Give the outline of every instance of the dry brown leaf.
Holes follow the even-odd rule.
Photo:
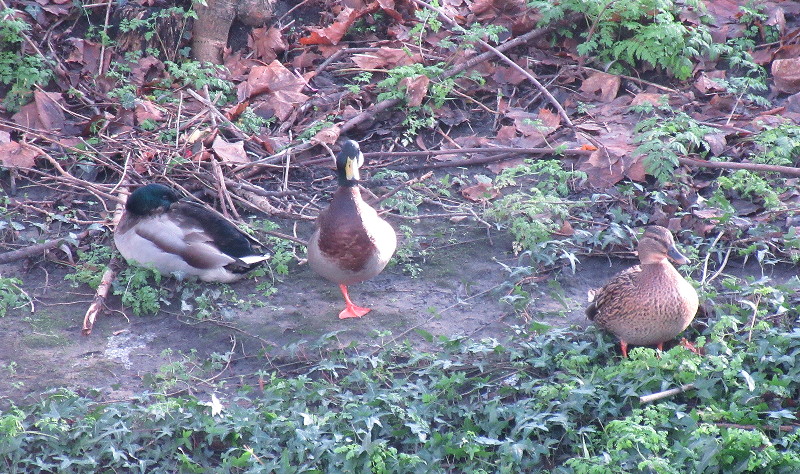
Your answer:
[[[495,198],[500,195],[499,191],[495,189],[491,182],[482,182],[462,189],[461,192],[464,197],[469,200],[475,202],[484,202]]]
[[[427,93],[430,80],[426,75],[419,75],[415,77],[406,77],[401,80],[399,84],[402,87],[406,89],[406,101],[408,106],[415,107],[420,106]]]
[[[221,136],[217,136],[214,141],[211,148],[219,159],[224,163],[249,163],[249,160],[244,149],[244,141],[240,141],[232,143],[225,141]]]
[[[773,52],[774,56],[774,59],[788,59],[800,57],[800,44],[787,44],[782,46]],[[800,35],[800,31],[794,32],[794,36]]]
[[[524,74],[515,68],[502,66],[496,67],[492,78],[499,84],[505,84],[518,85],[528,79]]]
[[[442,123],[451,127],[467,122],[470,118],[467,112],[463,109],[445,102],[444,106],[435,111],[436,118]]]
[[[510,125],[502,125],[498,130],[496,134],[496,141],[500,144],[508,146],[512,146],[513,142],[517,135],[517,130],[516,126]]]
[[[402,17],[404,16],[396,10],[396,4],[394,0],[377,0],[377,3],[383,11],[385,13],[397,21],[400,22],[406,21],[406,18]]]
[[[5,142],[0,142],[0,165],[7,168],[33,168],[35,164],[35,158],[44,153],[41,149],[32,145],[10,141]]]
[[[337,45],[356,19],[368,11],[366,9],[362,10],[355,10],[351,8],[344,7],[337,17],[333,24],[324,28],[311,28],[308,36],[300,38],[299,42],[303,45]]]
[[[580,88],[581,91],[596,96],[601,102],[610,102],[616,98],[621,82],[620,77],[618,76],[602,72],[596,72],[584,80]]]
[[[571,236],[575,234],[575,230],[571,224],[568,220],[564,220],[560,228],[556,233],[557,235],[564,236]]]
[[[353,55],[352,61],[362,69],[389,69],[394,67],[413,64],[415,60],[405,49],[382,47],[377,50],[366,53],[358,54]]]
[[[147,56],[137,61],[134,65],[131,72],[131,82],[141,87],[162,76],[165,70],[165,65],[158,59],[151,56]]]
[[[322,143],[329,145],[333,145],[338,139],[341,133],[340,127],[336,126],[331,126],[322,129],[313,136],[310,140],[311,143],[315,145]]]
[[[65,120],[65,115],[62,107],[63,99],[61,93],[49,92],[44,92],[38,89],[34,91],[34,102],[39,113],[39,119],[45,130],[54,131],[63,129]]]
[[[714,156],[720,156],[724,152],[726,145],[727,147],[726,134],[724,133],[716,133],[712,134],[706,134],[703,138],[709,145],[711,154]]]
[[[800,57],[788,59],[778,59],[772,62],[771,71],[774,78],[774,84],[779,91],[791,94],[800,92]]]
[[[548,108],[544,107],[539,110],[538,119],[544,128],[544,130],[540,130],[542,134],[546,136],[557,130],[560,125],[561,121],[561,116],[558,114],[553,112]]]
[[[309,49],[305,49],[298,55],[293,58],[291,63],[293,67],[299,70],[305,70],[311,68],[317,62],[323,58],[323,56],[317,52]],[[316,71],[308,71],[311,73],[316,73]]]
[[[493,173],[498,174],[506,169],[515,167],[524,164],[526,159],[524,156],[520,156],[520,157],[494,162],[487,164],[486,168],[493,172]]]
[[[269,63],[276,59],[279,53],[285,51],[288,47],[284,40],[280,30],[276,27],[264,28],[255,28],[250,34],[248,41],[249,45],[253,48],[255,58],[265,63]]]
[[[626,177],[633,180],[642,181],[646,178],[641,156],[634,155],[634,147],[630,134],[630,129],[622,125],[609,123],[606,128],[598,137],[598,141],[604,145],[602,149],[595,151],[587,157],[581,158],[578,163],[578,169],[587,173],[588,180],[591,185],[604,189],[613,185]]]
[[[767,14],[768,18],[764,25],[775,27],[780,35],[783,35],[786,31],[786,23],[785,14],[783,8],[774,4],[772,4],[767,7]],[[762,31],[762,39],[764,39],[768,29],[764,28]]]
[[[239,116],[246,111],[249,106],[250,105],[248,101],[240,102],[231,107],[227,110],[226,110],[224,114],[226,118],[232,121],[238,120]]]
[[[699,91],[704,94],[725,92],[726,88],[716,81],[718,79],[725,79],[725,71],[708,71],[700,74],[694,84]]]
[[[517,137],[513,135],[507,130],[503,131],[506,135],[501,135],[501,139],[507,139],[503,142],[508,146],[531,147],[537,147],[546,143],[546,137],[555,131],[560,125],[561,119],[559,115],[552,112],[546,108],[539,109],[538,115],[517,108],[513,108],[508,111],[507,117],[514,119],[514,126],[518,132],[522,134],[522,137]]]
[[[136,102],[135,111],[136,122],[141,124],[144,120],[163,121],[163,114],[160,108],[150,101],[146,100],[140,100]]]
[[[100,68],[100,61],[102,45],[91,41],[72,37],[64,41],[71,44],[73,48],[65,61],[72,62],[83,65],[82,72],[87,72],[96,73]],[[104,66],[108,66],[113,55],[104,55]]]
[[[534,114],[518,108],[511,108],[506,115],[509,118],[513,119],[516,130],[524,135],[528,136],[536,134],[540,134],[540,129],[542,125],[539,122],[538,116]]]
[[[305,81],[295,75],[279,62],[276,60],[266,66],[254,67],[248,75],[247,81],[240,83],[237,90],[237,95],[240,102],[262,94],[269,94],[269,103],[265,105],[272,109],[279,120],[285,120],[292,112],[297,105],[306,101],[309,97],[300,92],[306,85]]]
[[[634,96],[630,104],[631,107],[638,106],[642,104],[648,103],[655,107],[661,106],[662,101],[665,102],[667,97],[665,94],[649,93],[640,93]]]
[[[60,93],[43,92],[39,90],[34,90],[34,101],[20,108],[20,111],[12,116],[12,121],[20,125],[35,129],[39,129],[53,131],[57,131],[63,129],[65,118],[63,110],[58,104],[63,101]]]

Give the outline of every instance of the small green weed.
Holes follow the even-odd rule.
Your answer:
[[[0,411],[0,458],[7,473],[68,468],[75,473],[94,472],[98,464],[119,471],[154,465],[169,471],[281,472],[294,469],[309,472],[538,472],[544,467],[556,473],[645,472],[796,472],[800,467],[800,436],[782,429],[795,423],[795,396],[800,387],[800,330],[758,323],[750,330],[734,316],[724,314],[694,339],[707,353],[701,357],[677,346],[659,355],[652,348],[633,348],[629,360],[610,355],[615,341],[601,333],[543,329],[537,333],[516,326],[516,338],[506,343],[460,337],[426,338],[437,346],[433,352],[422,352],[409,343],[373,353],[337,348],[333,333],[311,351],[321,353],[318,361],[294,362],[292,375],[273,367],[253,374],[260,384],[246,384],[239,396],[218,390],[213,397],[147,395],[130,402],[100,403],[68,391],[52,393],[39,402]],[[205,362],[195,353],[166,352],[169,362],[146,380],[160,394],[187,391],[206,383],[226,367],[231,354],[218,354]],[[692,382],[696,388],[650,405],[640,403],[638,396]]]
[[[582,172],[563,170],[559,160],[526,160],[525,164],[503,170],[495,179],[494,186],[498,189],[516,188],[515,190],[494,201],[492,206],[486,210],[486,216],[489,220],[497,222],[498,226],[508,228],[514,237],[514,250],[518,253],[523,252],[536,263],[549,266],[561,259],[568,259],[573,266],[576,258],[567,248],[568,242],[552,238],[554,233],[560,228],[560,221],[567,218],[576,203],[565,200],[570,190],[570,183],[585,176]]]
[[[30,297],[21,289],[22,281],[16,278],[0,277],[0,317],[4,317],[10,310],[17,309],[29,303],[30,303]]]
[[[175,81],[198,90],[208,87],[210,92],[220,92],[227,101],[234,100],[233,93],[235,89],[233,83],[223,78],[222,70],[222,66],[203,64],[196,61],[186,61],[179,63],[171,61],[165,61],[165,65],[169,73]]]
[[[276,118],[272,117],[266,119],[258,115],[249,107],[247,107],[238,118],[236,124],[244,133],[253,134],[261,133],[263,129],[275,122]]]
[[[590,27],[580,35],[585,39],[577,48],[579,54],[599,64],[609,64],[611,73],[628,73],[629,68],[645,63],[651,67],[661,69],[681,80],[687,79],[692,75],[693,61],[695,57],[720,55],[719,48],[714,43],[707,27],[703,24],[686,25],[679,17],[683,8],[704,12],[703,2],[695,0],[681,3],[670,0],[639,0],[620,2],[601,0],[570,0],[555,3],[541,0],[529,0],[528,5],[538,10],[543,15],[539,25],[547,25],[573,12],[584,14]]]
[[[157,313],[161,308],[162,303],[168,302],[169,291],[160,284],[163,277],[158,271],[144,267],[134,266],[128,266],[119,273],[112,285],[114,294],[120,296],[123,306],[131,309],[136,316]]]
[[[785,204],[780,200],[779,193],[783,191],[780,187],[775,186],[776,180],[769,180],[760,175],[747,170],[736,170],[728,176],[720,176],[718,179],[718,192],[722,192],[727,194],[736,193],[736,197],[741,198],[748,199],[754,202],[761,203],[768,209],[773,210],[785,208]],[[720,202],[724,198],[717,196]]]
[[[644,119],[635,126],[636,135],[635,142],[639,144],[635,152],[645,157],[644,162],[645,170],[661,182],[674,182],[674,170],[679,166],[679,156],[686,156],[692,153],[699,153],[704,156],[710,148],[703,136],[716,132],[715,129],[700,124],[683,112],[675,112],[666,106],[652,116]]]
[[[54,66],[46,58],[36,55],[20,54],[20,45],[24,40],[23,35],[31,28],[24,20],[17,18],[19,11],[12,9],[0,10],[0,83],[11,86],[3,99],[3,104],[9,112],[14,112],[29,101],[35,86],[45,86],[53,77]]]
[[[74,272],[65,276],[65,281],[71,281],[74,287],[80,284],[88,284],[92,289],[96,289],[100,284],[105,267],[112,255],[112,251],[110,247],[104,245],[92,244],[88,250],[84,250],[78,249],[78,263],[74,268]]]
[[[404,273],[414,278],[419,277],[422,272],[421,262],[423,264],[428,253],[422,246],[422,239],[415,235],[411,227],[404,225],[400,225],[398,229],[402,235],[399,245],[392,259],[393,264],[400,265]]]

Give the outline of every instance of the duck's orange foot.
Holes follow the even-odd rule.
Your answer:
[[[704,355],[704,352],[702,348],[698,348],[695,346],[685,338],[681,338],[680,344],[684,346],[687,349],[696,354],[700,355]]]
[[[360,307],[355,305],[349,305],[339,313],[339,319],[353,318],[357,317],[360,318],[372,310],[369,308]]]
[[[350,300],[346,285],[340,285],[340,289],[345,300],[346,308],[340,312],[339,317],[341,319],[352,318],[356,317],[360,318],[372,310],[371,309],[357,306]]]

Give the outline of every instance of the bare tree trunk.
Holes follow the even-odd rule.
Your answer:
[[[196,9],[198,18],[194,21],[192,54],[195,59],[202,62],[207,62],[218,64],[222,64],[222,51],[226,45],[230,28],[236,13],[236,0],[207,0],[207,7],[198,3]]]
[[[234,18],[251,27],[262,27],[272,15],[275,8],[275,0],[207,0],[207,7],[197,4],[196,11],[198,17],[193,26],[193,40],[192,53],[194,58],[202,62],[210,62],[216,64],[221,64],[223,50],[227,44],[228,37]]]

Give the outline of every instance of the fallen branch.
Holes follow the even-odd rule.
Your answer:
[[[640,403],[648,403],[676,395],[695,388],[695,384],[689,383],[691,384],[686,384],[679,387],[666,390],[648,395],[642,396],[640,398]]]
[[[85,314],[83,326],[81,332],[85,337],[90,335],[97,317],[104,304],[106,298],[117,273],[117,269],[118,261],[116,255],[109,260],[93,299]],[[116,227],[121,219],[127,198],[117,198],[117,202],[112,219],[112,229]],[[119,187],[127,190],[129,183],[124,180],[119,183]]]
[[[117,272],[116,267],[118,262],[116,256],[111,258],[102,277],[100,284],[97,289],[93,300],[86,312],[83,325],[81,332],[83,336],[89,336],[91,333],[98,314],[102,308]]]
[[[753,163],[731,162],[715,162],[683,157],[685,158],[679,158],[679,162],[684,165],[718,169],[742,169],[751,171],[766,172],[773,172],[791,176],[800,177],[800,168],[794,167]]]
[[[526,154],[553,154],[576,155],[589,155],[593,152],[592,150],[576,149],[559,150],[555,148],[547,147],[476,147],[472,148],[465,148],[396,152],[368,152],[364,153],[365,158],[382,157],[407,157],[430,156],[454,154],[470,154],[474,153],[487,154],[513,153]]]
[[[401,171],[412,171],[422,169],[426,170],[431,169],[452,167],[471,166],[503,161],[511,159],[518,158],[520,154],[553,154],[557,153],[552,149],[546,148],[538,149],[533,148],[529,149],[522,149],[521,151],[501,153],[493,156],[485,156],[455,161],[446,161],[435,163],[422,164],[393,167],[394,170]],[[566,150],[561,154],[570,155],[589,155],[593,151],[579,150]]]
[[[211,100],[204,97],[191,89],[186,89],[187,93],[206,106],[212,115],[216,117],[228,126],[233,135],[242,140],[246,140],[247,136],[239,128],[239,127],[229,120],[217,107]]]
[[[745,430],[763,430],[772,428],[774,427],[766,426],[748,425],[732,423],[722,422],[716,422],[715,425],[722,428],[733,428]],[[779,431],[786,432],[791,432],[797,430],[800,426],[795,424],[791,425],[781,425],[776,427]]]
[[[0,264],[4,264],[31,257],[35,256],[47,250],[57,247],[66,242],[70,242],[71,239],[66,237],[62,237],[42,243],[32,245],[16,250],[0,254]],[[79,241],[89,236],[90,230],[85,230],[76,236],[75,240]]]

